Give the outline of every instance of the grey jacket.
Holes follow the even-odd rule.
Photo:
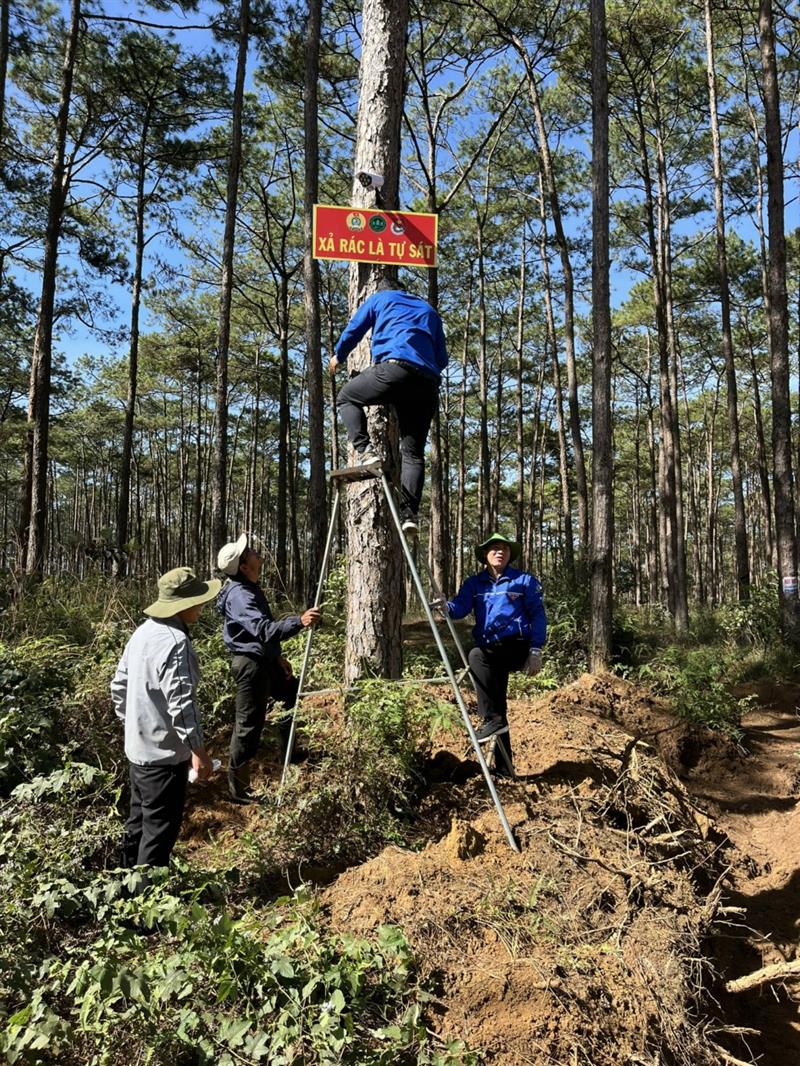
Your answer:
[[[112,700],[116,714],[125,723],[125,753],[130,762],[140,765],[165,765],[186,762],[203,744],[203,734],[195,697],[200,674],[198,663],[187,629],[178,618],[158,619],[150,618],[137,628],[126,646],[111,685]]]

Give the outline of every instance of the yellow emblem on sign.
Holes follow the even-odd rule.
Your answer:
[[[348,229],[355,231],[360,231],[364,229],[366,222],[365,216],[359,212],[353,212],[347,215],[346,222]]]

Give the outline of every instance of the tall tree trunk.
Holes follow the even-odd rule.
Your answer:
[[[672,579],[674,606],[674,620],[676,632],[682,635],[688,632],[689,624],[685,542],[683,512],[682,473],[677,381],[677,365],[678,357],[672,296],[671,212],[663,133],[655,79],[651,78],[652,92],[656,116],[657,169],[659,188],[658,260],[666,335],[666,378],[662,380],[662,389],[666,385],[669,395],[669,403],[665,405],[662,394],[662,413],[664,419],[669,419],[667,477],[673,481],[668,490],[673,496],[670,514],[670,538],[674,543],[669,550],[674,564]]]
[[[442,454],[442,421],[438,399],[430,434],[430,539],[432,574],[437,589],[449,589],[450,532],[449,525],[449,516],[445,501]],[[437,311],[439,302],[438,277],[438,270],[434,268],[428,271],[428,301]],[[428,210],[435,210],[435,188],[429,188]]]
[[[240,11],[237,62],[233,97],[230,151],[227,182],[217,347],[216,407],[217,417],[217,435],[215,443],[211,530],[211,551],[210,568],[215,568],[217,552],[227,538],[228,372],[236,218],[241,160],[243,98],[249,37],[249,0],[241,0]]]
[[[750,358],[752,396],[757,449],[756,454],[765,525],[767,550],[766,567],[777,568],[771,497],[768,472],[767,456],[760,393],[760,384],[756,364],[753,342],[748,318],[745,312],[744,322],[748,343]]]
[[[572,589],[576,586],[572,517],[572,505],[569,478],[569,464],[563,410],[563,397],[561,371],[553,310],[547,244],[546,212],[540,175],[540,218],[542,226],[539,247],[542,268],[547,340],[552,356],[555,410],[559,452],[560,495],[564,552],[564,574],[567,582]]]
[[[25,572],[40,576],[43,569],[47,529],[47,484],[53,325],[57,271],[58,245],[69,182],[65,161],[69,114],[81,16],[81,0],[72,0],[69,27],[62,69],[60,96],[56,127],[56,140],[49,192],[40,303],[32,360],[29,398],[26,471],[23,501],[23,534],[27,526],[27,549],[24,560]]]
[[[468,354],[473,300],[473,277],[470,271],[465,312],[462,353],[462,371],[459,406],[458,465],[458,477],[456,506],[455,567],[454,572],[456,589],[460,587],[464,579],[465,500],[466,490],[466,423]]]
[[[399,677],[402,667],[402,553],[379,483],[371,481],[348,487],[347,533],[348,547],[348,606],[345,672],[345,682],[350,684],[366,671],[385,677]],[[403,104],[406,30],[408,21],[408,0],[364,0],[362,15],[362,48],[354,170],[384,175],[383,202],[386,209],[395,209],[398,203],[400,164],[400,127]],[[369,417],[370,437],[389,458],[395,482],[398,469],[397,429],[394,417],[390,428],[385,408],[372,408]],[[350,313],[374,290],[382,270],[365,264],[352,265],[350,277]],[[362,341],[347,361],[356,372],[369,363],[369,347]],[[366,207],[375,197],[355,179],[352,198],[354,207]]]
[[[769,235],[768,272],[770,355],[772,387],[772,425],[774,504],[783,633],[793,644],[798,641],[798,591],[794,517],[788,348],[788,314],[786,280],[786,251],[784,227],[784,196],[779,94],[771,0],[760,0],[759,11],[760,48],[763,74],[763,92],[767,154],[768,219]]]
[[[145,245],[145,200],[144,189],[146,173],[146,151],[149,128],[149,114],[142,129],[138,162],[135,231],[135,253],[131,300],[131,307],[128,382],[119,478],[116,540],[118,551],[117,576],[124,577],[127,571],[127,558],[123,548],[128,540],[131,464],[138,377],[139,326],[144,251]]]
[[[605,0],[591,0],[592,76],[592,324],[593,328],[592,421],[593,454],[592,465],[592,533],[590,557],[591,602],[590,668],[594,672],[609,667],[612,647],[613,537],[613,476],[611,386],[611,333],[609,267],[608,93]]]
[[[277,531],[276,554],[276,565],[280,581],[285,583],[287,579],[288,492],[290,451],[289,361],[289,326],[288,277],[282,272],[279,284],[279,394],[278,429],[278,475],[276,517]]]
[[[488,429],[488,336],[486,302],[486,274],[482,224],[479,223],[477,235],[478,239],[478,302],[479,336],[478,359],[479,451],[479,508],[481,523],[482,536],[489,535],[492,518],[491,511],[491,471]]]
[[[318,143],[318,90],[321,8],[321,0],[309,0],[305,50],[304,121],[304,208],[305,216],[304,295],[306,342],[306,368],[308,391],[309,482],[308,489],[309,555],[307,599],[312,600],[324,552],[327,509],[327,498],[325,473],[324,400],[321,342],[319,271],[312,254],[313,205],[318,199],[319,152]]]
[[[516,494],[516,534],[518,539],[523,536],[525,515],[525,473],[523,391],[524,363],[523,359],[526,285],[526,235],[523,227],[520,252],[519,289],[517,312],[516,354],[517,358],[516,373],[516,409],[515,413],[517,477]]]
[[[4,153],[3,149],[5,114],[6,84],[9,53],[9,36],[10,0],[0,0],[0,167],[4,162]]]
[[[710,0],[704,0],[709,108],[712,142],[712,155],[714,183],[716,245],[721,314],[722,344],[726,370],[727,400],[731,455],[732,484],[734,497],[736,565],[739,600],[748,600],[750,580],[745,507],[742,479],[737,387],[731,319],[725,224],[723,179],[718,112],[713,27]]]
[[[582,553],[587,552],[589,544],[589,509],[585,459],[581,433],[575,348],[574,309],[574,282],[568,244],[563,225],[558,190],[536,76],[527,51],[519,40],[515,44],[525,66],[539,139],[540,161],[554,226],[556,241],[560,253],[564,290],[564,330],[570,424],[578,503],[579,535]]]

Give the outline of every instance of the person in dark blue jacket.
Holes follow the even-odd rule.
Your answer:
[[[477,731],[478,740],[484,741],[497,734],[503,734],[503,742],[511,761],[511,745],[508,733],[507,694],[510,672],[522,670],[529,675],[535,675],[541,668],[547,623],[539,581],[534,576],[508,565],[520,554],[520,544],[494,532],[476,550],[479,562],[484,564],[482,571],[466,580],[455,597],[442,605],[452,618],[459,619],[473,611],[476,623],[473,630],[475,645],[469,653],[468,660],[477,691],[478,715],[484,722]],[[505,768],[499,764],[496,772],[503,773]]]
[[[371,330],[371,366],[352,376],[338,394],[337,405],[351,443],[359,456],[359,464],[381,471],[382,463],[371,447],[364,408],[378,404],[392,404],[398,416],[402,462],[401,477],[403,531],[410,535],[417,533],[417,518],[424,482],[424,452],[428,434],[437,406],[441,374],[449,361],[441,318],[428,301],[400,290],[390,282],[384,281],[381,288],[364,302],[351,319],[341,336],[328,367],[333,375],[363,337]]]
[[[236,683],[235,721],[231,739],[228,782],[231,798],[238,803],[251,803],[249,762],[256,754],[262,734],[269,699],[280,701],[289,709],[294,706],[298,688],[290,663],[283,657],[280,641],[294,636],[305,627],[316,625],[322,617],[318,608],[310,608],[302,615],[290,615],[276,622],[259,582],[264,559],[243,534],[237,541],[224,545],[218,555],[218,568],[230,577],[217,597],[217,609],[224,616],[223,640],[231,655],[231,667]]]

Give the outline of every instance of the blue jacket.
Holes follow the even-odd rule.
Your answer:
[[[547,621],[538,580],[531,575],[508,566],[495,582],[488,568],[466,580],[456,596],[446,604],[452,618],[463,618],[473,610],[476,621],[473,634],[476,645],[485,647],[499,640],[510,638],[526,639],[531,647],[541,649],[545,643]]]
[[[276,622],[260,586],[239,575],[230,578],[219,593],[216,603],[217,609],[224,617],[223,634],[224,643],[231,653],[256,655],[269,661],[275,661],[281,654],[280,640],[292,637],[303,628],[300,617],[293,614]]]
[[[371,354],[373,364],[387,359],[396,359],[409,362],[439,377],[449,361],[441,318],[426,300],[398,290],[377,292],[368,298],[354,314],[341,336],[335,350],[337,361],[342,364],[360,340],[372,329]]]

